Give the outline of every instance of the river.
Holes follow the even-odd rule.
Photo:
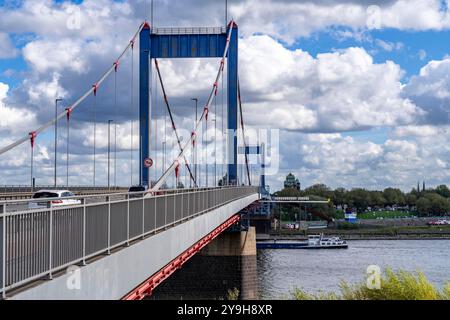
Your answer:
[[[259,291],[262,299],[279,299],[288,298],[290,292],[295,288],[301,288],[310,293],[337,291],[338,293],[340,280],[344,280],[348,283],[358,283],[365,280],[367,265],[378,265],[382,270],[386,267],[411,271],[421,270],[430,281],[441,288],[446,281],[450,281],[450,240],[369,240],[367,241],[349,241],[349,249],[317,250],[287,250],[283,249],[273,250],[258,250],[258,271]]]

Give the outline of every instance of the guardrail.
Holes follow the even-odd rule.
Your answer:
[[[227,28],[225,27],[190,27],[186,28],[180,27],[181,28],[174,27],[176,28],[156,28],[152,29],[152,34],[165,35],[180,35],[203,34],[226,34],[227,32]]]
[[[8,291],[45,277],[52,278],[52,274],[72,265],[85,264],[88,259],[103,254],[108,254],[115,248],[127,245],[131,242],[157,232],[171,227],[241,198],[258,193],[258,187],[223,187],[219,188],[162,190],[154,194],[146,192],[71,197],[70,199],[81,199],[81,205],[53,207],[50,202],[63,198],[4,201],[0,201],[0,291],[4,299]],[[28,210],[22,206],[30,202],[42,202],[43,209]],[[19,206],[19,211],[13,210]]]
[[[0,201],[5,200],[12,200],[29,199],[33,196],[34,192],[16,192],[12,193],[0,193]],[[119,193],[123,192],[128,189],[121,189],[113,190],[103,189],[75,191],[72,190],[74,189],[68,189],[72,191],[73,191],[74,194],[79,195],[95,195],[100,194]],[[37,192],[40,189],[36,189]],[[53,190],[51,189],[45,189],[48,190]],[[60,189],[63,190],[65,189]]]
[[[0,193],[15,193],[26,192],[30,193],[36,191],[40,189],[53,190],[60,190],[83,191],[97,191],[108,190],[117,191],[121,190],[124,191],[129,189],[125,187],[117,187],[99,186],[95,187],[89,186],[57,186],[56,189],[53,185],[51,186],[34,186],[33,188],[29,185],[0,185]]]

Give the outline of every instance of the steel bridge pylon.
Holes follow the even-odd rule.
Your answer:
[[[150,117],[151,103],[150,88],[152,76],[152,59],[165,58],[221,58],[227,44],[228,36],[231,27],[231,34],[227,57],[228,109],[227,129],[228,137],[227,141],[228,185],[237,185],[237,158],[238,100],[238,25],[232,21],[227,27],[211,28],[173,28],[153,29],[147,22],[140,33],[140,51],[139,68],[140,72],[139,87],[140,133],[140,184],[150,186],[150,178],[149,169],[144,164],[144,160],[150,156]]]

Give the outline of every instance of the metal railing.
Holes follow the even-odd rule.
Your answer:
[[[154,34],[161,35],[182,35],[203,34],[226,34],[228,28],[224,27],[202,27],[178,28],[174,27],[176,28],[158,28],[152,29],[152,33]]]
[[[245,186],[198,189],[161,190],[154,194],[142,193],[128,193],[66,198],[0,201],[0,291],[4,298],[8,291],[44,277],[52,278],[54,273],[75,264],[85,264],[88,259],[103,254],[108,254],[115,248],[128,245],[134,241],[184,222],[233,201],[258,193],[258,188]],[[81,204],[70,206],[52,206],[52,201],[62,199],[80,200]],[[29,204],[35,202],[43,207],[39,209],[28,209]]]
[[[94,187],[90,186],[57,186],[56,188],[53,186],[37,185],[33,187],[29,185],[0,185],[0,193],[4,194],[9,193],[15,193],[26,192],[31,193],[33,188],[34,192],[40,189],[53,190],[65,190],[67,189],[73,191],[93,191],[116,190],[120,190],[125,191],[129,188],[122,187],[118,187],[112,186],[108,188],[108,186],[98,186]]]
[[[108,189],[87,189],[83,190],[79,189],[74,189],[70,188],[67,190],[73,191],[74,194],[79,195],[97,195],[113,193],[123,193],[128,189],[124,188],[115,190],[114,188]],[[0,193],[0,201],[5,200],[12,200],[29,199],[33,196],[35,192],[9,192],[5,193]],[[55,190],[51,188],[40,188],[35,191],[46,189],[44,190]],[[57,190],[65,190],[63,188]]]

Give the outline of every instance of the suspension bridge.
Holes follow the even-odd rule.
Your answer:
[[[147,22],[142,23],[116,60],[112,61],[110,67],[73,103],[41,126],[30,131],[21,138],[0,149],[0,157],[28,144],[30,152],[30,190],[4,188],[0,202],[0,291],[3,299],[141,299],[152,294],[157,287],[196,254],[202,252],[228,228],[239,226],[240,212],[259,201],[265,183],[263,177],[253,186],[248,156],[250,147],[246,144],[238,69],[238,25],[232,20],[226,27],[204,28],[154,28]],[[67,129],[66,172],[66,187],[70,188],[70,130],[75,114],[84,112],[90,98],[93,114],[92,185],[77,189],[77,195],[62,199],[75,201],[69,206],[54,206],[62,198],[29,199],[36,187],[35,152],[40,136],[53,127],[57,128],[58,122],[65,121]],[[98,163],[103,154],[98,149],[98,116],[96,110],[101,98],[109,95],[113,99],[112,118],[117,111],[119,88],[117,78],[125,59],[131,59],[130,104],[132,109],[136,102],[133,96],[135,70],[133,53],[138,47],[139,53],[139,140],[139,155],[138,168],[133,167],[133,152],[130,152],[130,186],[133,185],[133,171],[139,169],[139,186],[144,188],[142,192],[128,192],[127,186],[117,187],[117,160],[114,155],[113,189],[110,184],[110,143],[108,143],[108,156],[107,187],[98,187]],[[211,88],[187,139],[183,139],[169,95],[170,89],[164,82],[164,70],[159,60],[177,58],[218,58],[217,73],[211,75]],[[198,147],[208,148],[208,144],[199,144],[203,137],[200,130],[213,122],[216,136],[219,110],[219,92],[222,96],[222,125],[221,134],[226,136],[226,165],[218,178],[217,161],[217,145],[214,146],[214,175],[207,164],[199,176],[198,164]],[[152,104],[158,91],[162,96],[166,117],[165,136],[160,139],[166,141],[168,135],[174,135],[176,150],[175,155],[171,160],[165,151],[159,176],[152,154],[161,143],[157,136],[157,121],[152,122]],[[241,231],[238,227],[237,246],[248,253],[242,254],[256,259],[255,247],[243,249]],[[247,288],[242,284],[241,297],[256,298],[255,290]],[[53,187],[57,188],[57,150],[55,142],[55,178]],[[130,132],[130,148],[133,149],[134,128],[131,121]],[[239,148],[243,148],[244,164],[238,164]],[[107,89],[105,83],[113,80],[112,92],[100,92]],[[179,189],[182,174],[189,185]],[[224,118],[225,84],[226,86],[226,129]],[[174,188],[166,187],[172,178]],[[155,78],[156,88],[151,87]]]

